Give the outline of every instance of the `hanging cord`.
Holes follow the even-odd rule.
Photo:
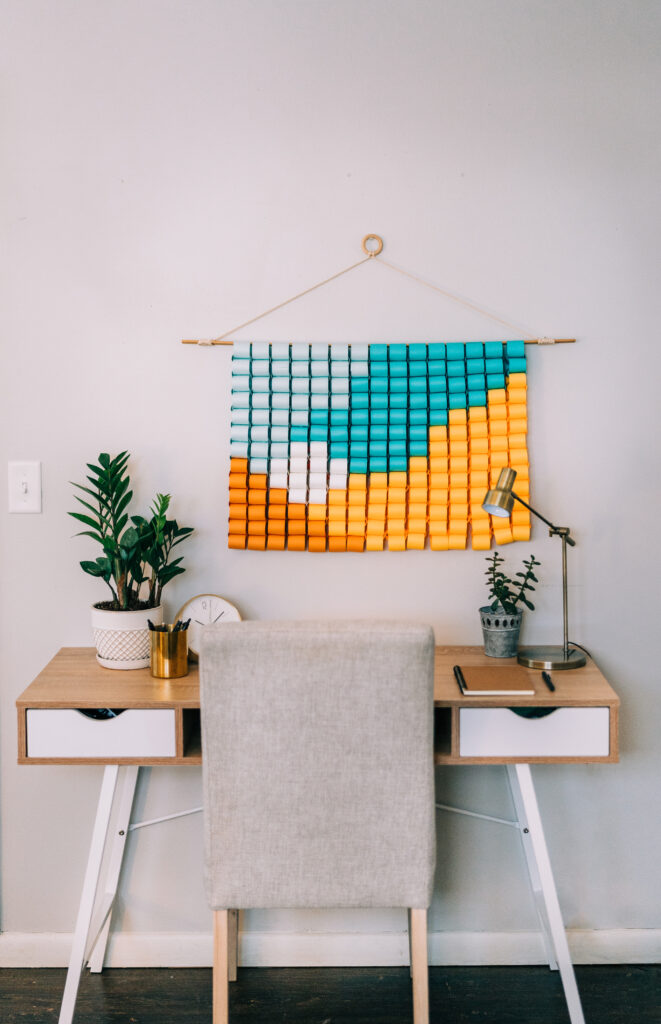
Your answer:
[[[227,340],[230,335],[262,319],[361,266],[373,260],[404,276],[405,276],[451,300],[519,334],[520,328],[478,306],[420,278],[415,275],[380,258],[383,247],[383,240],[379,235],[369,234],[362,239],[362,248],[365,254],[364,258],[246,321],[233,327],[216,338],[208,340],[196,339],[184,339],[182,344],[196,344],[205,346],[220,345],[232,345],[233,341]],[[526,342],[532,344],[574,343],[575,339],[556,339],[545,337],[527,337]]]
[[[225,344],[234,344],[225,340],[230,335],[266,317],[280,309],[290,304],[357,268],[370,260],[371,255],[343,269],[326,279],[289,298],[239,325],[232,328],[211,341],[197,341],[198,344],[216,345]],[[185,341],[182,343],[196,343]]]
[[[394,265],[383,259],[379,259],[378,262],[392,270],[434,291],[448,299],[467,308],[472,311],[514,331],[516,333],[521,332],[521,327],[514,325],[508,321],[500,318],[471,302],[461,298],[405,270]],[[534,332],[526,332],[529,336],[526,340],[532,340]]]

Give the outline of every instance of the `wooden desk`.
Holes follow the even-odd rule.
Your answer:
[[[172,680],[153,679],[148,670],[110,671],[99,666],[92,648],[63,648],[18,698],[18,761],[22,764],[62,764],[201,765],[198,665],[191,663],[189,676]],[[527,670],[536,692],[534,697],[465,697],[459,692],[452,670],[453,664],[494,666],[494,659],[486,658],[480,647],[436,647],[434,699],[435,709],[435,761],[439,764],[484,764],[618,761],[618,697],[592,661],[584,668],[554,674],[555,694],[546,689],[539,672]],[[465,740],[472,712],[478,709],[505,709],[516,707],[558,708],[562,713],[533,720],[510,716],[518,732],[512,739],[498,722],[504,716],[481,716],[485,731],[503,735],[502,746],[494,752],[493,746],[480,748],[479,735],[472,739],[471,753],[466,753]],[[101,708],[127,709],[127,713],[109,721],[97,721],[76,715],[75,708]],[[143,711],[140,737],[131,748],[130,711]],[[578,720],[576,747],[567,753],[566,737]],[[151,741],[164,744],[162,753],[145,753]],[[523,753],[513,754],[510,746],[515,740],[526,745]],[[171,712],[165,723],[148,712]],[[128,734],[126,740],[113,738],[116,732]],[[502,659],[503,666],[516,664],[515,659]],[[576,718],[576,711],[588,712]]]
[[[18,698],[18,761],[22,764],[97,764],[105,766],[59,1020],[60,1024],[71,1024],[81,972],[87,959],[93,972],[102,970],[112,911],[128,832],[149,823],[131,823],[131,810],[140,765],[201,765],[199,684],[197,664],[182,680],[156,680],[147,670],[109,671],[97,665],[93,648],[63,648]],[[581,669],[554,674],[555,692],[548,691],[539,673],[529,670],[536,694],[524,697],[464,697],[458,690],[451,666],[491,665],[479,647],[437,647],[435,661],[435,762],[440,765],[494,764],[505,765],[517,817],[511,821],[439,804],[439,809],[495,821],[516,828],[520,834],[550,967],[560,972],[572,1024],[585,1024],[529,764],[608,762],[618,761],[618,697],[593,662]],[[123,714],[103,722],[79,714],[77,708],[121,708]],[[513,713],[512,708],[558,709],[545,717],[525,718]],[[107,854],[108,864],[102,892],[98,893],[102,862]],[[197,808],[165,817],[169,818],[202,810]],[[515,659],[502,659],[502,666],[515,665]],[[114,807],[114,832],[108,834]]]

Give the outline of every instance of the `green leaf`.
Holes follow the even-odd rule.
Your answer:
[[[100,528],[98,520],[93,519],[89,516],[82,513],[73,512],[69,512],[68,514],[85,525],[89,526],[96,530]]]
[[[533,610],[535,606],[522,594],[520,596],[520,600],[525,604],[528,609]]]
[[[79,503],[92,512],[96,516],[100,518],[98,509],[94,506],[77,495],[74,495],[74,498],[79,501]]]
[[[172,547],[176,546],[185,540],[189,533],[185,534],[187,535],[182,536],[172,542]],[[192,528],[190,532],[193,532]]]
[[[103,543],[103,537],[97,533],[92,531],[81,531],[74,536],[87,536],[93,539],[102,545]]]
[[[139,536],[137,530],[133,527],[129,527],[123,534],[120,539],[120,545],[123,547],[128,549],[133,548],[139,543]]]
[[[83,491],[96,499],[98,496],[98,490],[92,490],[80,484],[74,482],[70,482],[73,486]]]
[[[95,562],[89,561],[81,561],[80,564],[83,571],[93,576],[98,577],[102,577],[104,574],[102,569]]]
[[[111,567],[109,561],[104,558],[98,558],[95,562],[85,561],[80,563],[83,570],[91,575],[98,577],[102,577],[107,583],[111,577]]]
[[[172,565],[168,565],[161,570],[158,574],[158,579],[162,586],[163,586],[176,576],[185,572],[184,568]]]

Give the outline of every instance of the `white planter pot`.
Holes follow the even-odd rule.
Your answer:
[[[124,670],[149,667],[150,661],[150,641],[147,619],[158,625],[163,622],[163,606],[135,611],[112,611],[92,606],[92,626],[98,661],[105,668]]]

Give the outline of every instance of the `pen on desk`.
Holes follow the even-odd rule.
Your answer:
[[[550,691],[555,691],[556,688],[553,682],[549,673],[543,670],[541,674],[544,682]]]
[[[461,668],[456,664],[453,668],[454,675],[460,690],[463,695],[466,693],[465,682]]]

